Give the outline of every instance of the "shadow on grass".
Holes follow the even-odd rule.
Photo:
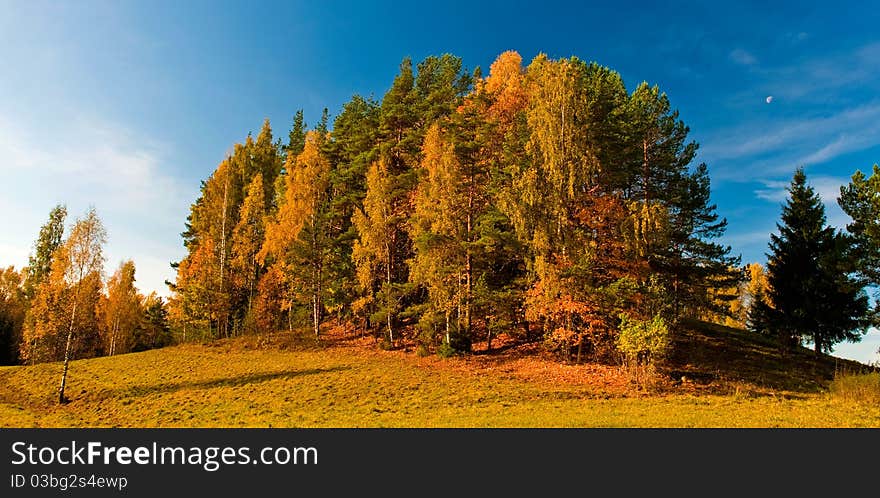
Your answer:
[[[104,397],[113,398],[142,396],[151,394],[168,393],[188,389],[209,389],[221,387],[238,387],[281,379],[290,379],[310,375],[329,373],[348,370],[352,367],[338,366],[327,368],[318,368],[303,370],[287,370],[275,372],[259,373],[213,379],[194,381],[187,381],[176,383],[165,383],[130,387],[106,392]]]
[[[747,331],[704,322],[686,321],[683,326],[673,337],[674,351],[666,371],[674,378],[686,377],[699,384],[707,384],[715,382],[743,382],[763,388],[801,393],[824,392],[838,369],[865,367],[856,362],[823,354],[818,356],[806,348],[798,347],[782,356],[772,340]]]

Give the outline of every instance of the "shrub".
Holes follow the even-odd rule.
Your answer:
[[[471,339],[467,335],[456,333],[450,334],[449,342],[444,342],[440,344],[437,349],[437,353],[439,356],[444,358],[456,355],[470,352],[472,347]]]
[[[384,336],[380,339],[379,344],[379,348],[383,350],[393,350],[394,348],[393,344],[387,336]]]
[[[470,337],[464,334],[456,333],[452,333],[450,336],[449,344],[456,352],[461,353],[469,353],[472,348],[472,343]]]
[[[655,315],[651,320],[633,320],[622,314],[617,344],[617,348],[624,356],[627,362],[638,365],[651,363],[652,361],[659,360],[666,356],[671,344],[670,332],[665,320],[659,315]]]
[[[455,355],[458,352],[447,343],[444,342],[437,347],[437,355],[442,358],[447,358]]]

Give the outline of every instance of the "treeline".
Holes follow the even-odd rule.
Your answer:
[[[464,70],[460,59],[451,55],[427,58],[414,67],[407,58],[381,101],[354,95],[331,124],[327,113],[309,130],[299,111],[286,140],[275,139],[268,120],[256,138],[247,136],[203,183],[183,234],[187,255],[178,264],[169,313],[190,337],[211,338],[309,325],[317,337],[327,319],[350,320],[373,333],[388,348],[405,336],[442,353],[468,351],[475,340],[489,340],[501,333],[529,339],[542,338],[564,358],[605,358],[633,339],[663,333],[680,318],[727,314],[743,272],[729,248],[714,242],[727,227],[711,203],[707,166],[692,164],[698,147],[664,94],[644,82],[629,93],[617,71],[575,58],[553,60],[541,54],[525,68],[517,52],[505,52],[492,64],[488,75]]]
[[[106,232],[94,208],[75,221],[65,235],[66,207],[59,205],[52,209],[47,222],[41,228],[27,267],[20,270],[10,267],[0,270],[0,364],[5,365],[58,361],[118,354],[165,346],[172,342],[165,301],[153,293],[144,297],[135,286],[135,265],[131,260],[122,262],[114,273],[105,281],[103,247],[106,241]]]

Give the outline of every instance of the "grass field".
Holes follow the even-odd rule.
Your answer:
[[[662,384],[648,391],[632,384],[627,373],[613,366],[561,364],[542,355],[534,345],[464,358],[417,357],[413,352],[377,350],[369,340],[353,335],[328,339],[320,344],[279,335],[268,339],[242,338],[201,345],[192,344],[139,353],[72,362],[67,390],[72,402],[62,406],[54,403],[61,364],[0,368],[0,426],[7,427],[880,427],[880,406],[839,399],[827,391],[828,381],[843,364],[827,356],[817,360],[803,350],[784,360],[774,359],[772,346],[733,329],[703,326],[682,334]]]

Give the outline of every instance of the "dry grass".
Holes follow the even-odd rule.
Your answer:
[[[418,357],[412,350],[379,351],[369,339],[338,327],[320,345],[307,338],[294,339],[286,335],[231,340],[202,345],[183,345],[154,351],[72,362],[68,383],[71,403],[59,407],[53,401],[61,364],[0,368],[0,426],[11,427],[880,427],[880,405],[865,406],[834,398],[806,381],[809,377],[789,372],[794,389],[734,377],[728,371],[707,382],[692,362],[669,364],[686,378],[667,378],[660,389],[646,391],[633,384],[627,372],[607,365],[564,365],[544,356],[535,345],[512,346],[504,351],[459,358]]]
[[[880,373],[852,374],[843,373],[836,376],[830,387],[830,391],[833,397],[840,400],[848,402],[862,403],[869,406],[876,406],[880,405]]]

